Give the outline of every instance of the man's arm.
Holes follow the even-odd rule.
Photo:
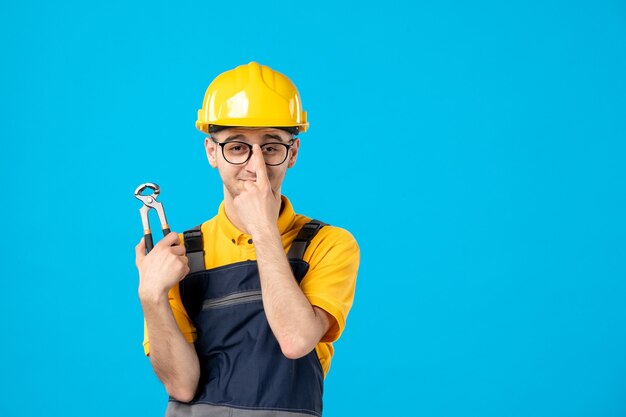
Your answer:
[[[304,356],[313,350],[317,344],[329,329],[330,323],[328,313],[316,306],[312,306],[301,290],[293,274],[283,248],[281,239],[278,229],[274,223],[274,228],[257,232],[253,236],[261,282],[264,308],[270,326],[281,347],[283,354],[290,359],[296,359]]]
[[[189,270],[184,247],[180,245],[179,236],[175,233],[170,233],[159,242],[149,254],[145,256],[145,244],[143,238],[136,247],[136,262],[140,277],[140,282],[138,292],[145,318],[150,342],[150,361],[155,372],[164,385],[168,394],[179,401],[188,402],[192,400],[195,395],[200,374],[198,358],[193,345],[186,341],[177,324],[171,309],[168,298],[168,291],[188,274]]]
[[[283,247],[277,221],[281,203],[280,190],[276,191],[272,190],[262,153],[259,145],[253,145],[253,154],[256,176],[256,181],[246,181],[244,191],[233,199],[233,203],[238,218],[246,230],[253,238],[260,276],[264,309],[268,322],[286,357],[294,359],[304,356],[312,351],[331,326],[329,315],[323,310],[310,304],[294,277]]]

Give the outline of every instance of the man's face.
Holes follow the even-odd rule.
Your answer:
[[[225,188],[225,192],[229,193],[232,199],[242,193],[244,181],[256,181],[256,172],[255,159],[251,157],[248,161],[240,165],[232,164],[225,160],[221,146],[213,142],[210,137],[205,142],[205,147],[209,163],[213,168],[217,168]],[[246,143],[252,145],[256,144],[260,146],[269,143],[279,143],[290,144],[293,136],[285,131],[273,128],[246,128],[234,127],[221,130],[211,137],[222,144],[233,141]],[[279,194],[287,169],[295,164],[299,147],[299,139],[296,138],[288,153],[287,158],[282,164],[275,166],[266,165],[267,175],[274,193]]]

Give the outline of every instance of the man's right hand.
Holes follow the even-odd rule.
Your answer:
[[[136,247],[136,265],[139,272],[140,281],[139,286],[139,296],[141,300],[151,300],[155,301],[166,295],[172,287],[185,277],[189,272],[188,260],[184,246],[180,245],[179,237],[177,233],[171,232],[155,245],[153,249],[146,255],[145,241],[143,237]]]
[[[188,260],[185,249],[180,243],[179,234],[171,232],[155,245],[148,255],[145,254],[145,246],[143,238],[136,247],[136,264],[140,275],[139,296],[143,309],[150,349],[150,360],[155,372],[164,385],[169,395],[182,402],[192,401],[197,389],[200,372],[199,362],[194,345],[186,340],[178,326],[168,299],[168,291],[189,273]]]

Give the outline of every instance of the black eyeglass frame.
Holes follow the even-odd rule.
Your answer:
[[[249,144],[245,142],[238,141],[234,141],[219,142],[214,137],[210,137],[213,142],[221,147],[224,160],[233,165],[244,165],[249,161],[252,156],[253,145]],[[228,144],[233,144],[233,143],[241,145],[247,146],[249,150],[248,153],[248,157],[242,162],[238,163],[234,163],[227,159],[224,152],[224,146]],[[292,138],[289,143],[277,142],[270,142],[260,145],[262,151],[265,146],[272,145],[279,145],[283,146],[288,150],[285,154],[285,158],[279,163],[273,164],[269,164],[265,161],[266,166],[278,166],[283,164],[288,158],[290,149],[293,147],[294,142],[296,138]]]

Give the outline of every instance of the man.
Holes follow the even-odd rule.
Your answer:
[[[181,236],[173,232],[164,237],[147,256],[143,239],[136,247],[136,261],[140,276],[139,295],[145,318],[146,330],[144,346],[155,372],[170,395],[166,416],[280,416],[291,417],[321,415],[323,380],[329,368],[333,352],[332,343],[339,338],[352,303],[359,260],[359,249],[353,237],[345,230],[316,222],[295,212],[289,200],[281,194],[281,187],[288,168],[294,167],[300,147],[299,133],[305,132],[308,126],[297,89],[287,76],[253,62],[220,74],[207,89],[196,125],[207,136],[204,144],[210,165],[217,169],[223,183],[224,199],[215,217]]]

